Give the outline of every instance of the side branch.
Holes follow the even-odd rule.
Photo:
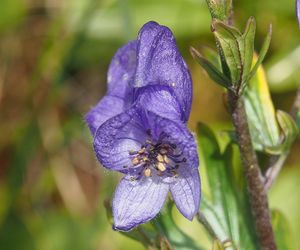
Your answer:
[[[233,92],[229,91],[228,96],[231,111],[232,119],[234,125],[242,161],[244,168],[252,213],[255,224],[258,239],[262,250],[273,250],[277,249],[273,232],[268,204],[267,195],[262,181],[261,174],[256,154],[253,148],[244,105],[243,99],[239,97]]]

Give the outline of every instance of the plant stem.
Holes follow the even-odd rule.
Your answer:
[[[253,148],[249,130],[245,108],[243,99],[230,90],[228,93],[228,98],[231,111],[232,119],[234,126],[244,169],[251,208],[252,213],[256,229],[257,236],[262,250],[273,250],[277,249],[272,227],[267,197],[262,180],[261,172],[259,167],[257,157]]]

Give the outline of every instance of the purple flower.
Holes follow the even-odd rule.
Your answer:
[[[154,22],[149,22],[142,27],[137,40],[128,43],[117,52],[110,65],[108,73],[108,90],[106,95],[85,117],[87,122],[94,137],[94,148],[98,159],[104,167],[125,174],[115,192],[113,203],[114,228],[118,230],[127,231],[155,217],[162,207],[168,193],[170,191],[177,207],[184,216],[191,220],[199,208],[200,194],[200,180],[198,170],[199,164],[195,139],[186,126],[190,111],[192,98],[192,82],[187,67],[178,50],[172,33],[167,27],[161,26]]]

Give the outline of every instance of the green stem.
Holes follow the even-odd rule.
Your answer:
[[[262,177],[256,154],[253,148],[249,128],[243,99],[241,98],[233,92],[229,91],[228,94],[228,98],[230,106],[233,124],[234,124],[235,130],[245,174],[251,209],[256,229],[256,233],[262,250],[273,250],[277,249],[273,232],[267,197],[262,180]]]

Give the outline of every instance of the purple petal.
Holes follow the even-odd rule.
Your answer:
[[[174,144],[181,149],[183,155],[187,160],[188,165],[189,163],[190,168],[198,168],[199,162],[196,143],[195,139],[188,129],[184,123],[170,120],[171,119],[164,118],[152,112],[148,112],[148,115],[147,115],[149,127],[151,129],[152,135],[157,140],[161,134],[164,133],[168,135],[168,142]]]
[[[112,117],[122,112],[123,110],[124,104],[124,100],[118,97],[112,96],[107,95],[102,98],[97,105],[90,110],[85,116],[86,123],[87,123],[89,127],[92,134],[93,135],[95,135],[97,129],[106,121]]]
[[[145,109],[163,117],[173,120],[185,120],[184,115],[181,107],[175,96],[173,89],[167,86],[155,85],[149,85],[138,89],[136,93],[137,99],[138,104]]]
[[[111,62],[109,67],[107,80],[108,84],[108,94],[120,97],[127,101],[129,100],[132,94],[132,84],[135,72],[136,66],[136,55],[137,41],[134,40],[128,43],[117,51]]]
[[[132,103],[132,99],[133,93],[132,83],[135,71],[136,65],[136,51],[137,41],[131,41],[117,51],[111,62],[109,67],[107,80],[108,84],[108,90],[106,95],[99,101],[97,105],[90,110],[85,116],[85,119],[93,135],[95,134],[97,129],[107,120],[116,115],[120,113]]]
[[[169,28],[160,25],[154,22],[149,22],[144,25],[140,31],[138,38],[137,53],[137,65],[134,86],[139,87],[145,86],[151,84],[167,85],[174,89],[174,92],[184,112],[185,117],[185,121],[187,121],[189,116],[192,99],[192,84],[191,77],[186,64],[183,59],[178,49],[173,35]]]
[[[139,224],[144,223],[154,218],[158,213],[162,207],[166,197],[169,189],[168,185],[157,181],[151,178],[143,178],[139,181],[134,182],[123,178],[120,183],[115,192],[113,204],[114,229],[124,231],[128,231],[139,225]]]
[[[298,22],[299,28],[300,26],[300,0],[297,0],[296,3],[296,11]]]
[[[201,193],[200,190],[200,179],[198,169],[194,168],[190,168],[190,166],[186,166],[178,169],[178,177],[176,181],[170,184],[170,190],[175,203],[178,209],[187,219],[192,220],[195,215],[199,210],[200,198]]]
[[[144,128],[140,114],[137,109],[134,107],[110,119],[101,125],[97,131],[95,135],[94,142],[94,148],[96,155],[98,159],[104,167],[117,171],[126,172],[126,166],[132,165],[131,160],[129,156],[129,151],[134,150],[139,150],[146,139],[146,131]]]

